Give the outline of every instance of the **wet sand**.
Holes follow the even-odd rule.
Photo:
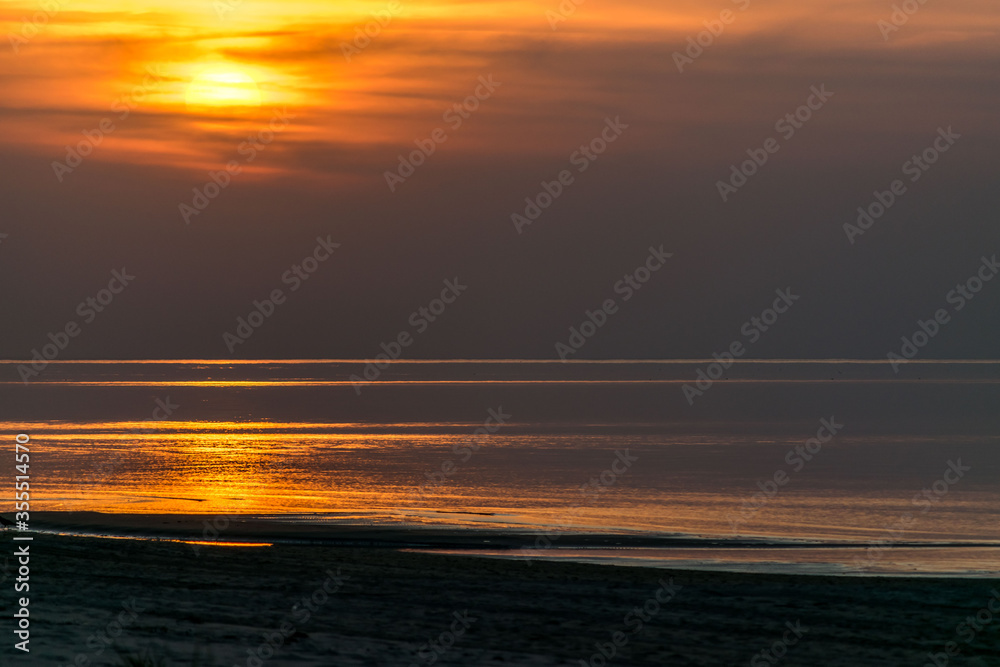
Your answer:
[[[957,625],[986,607],[1000,580],[861,578],[718,573],[483,558],[343,546],[228,547],[174,542],[37,535],[31,545],[32,651],[15,665],[119,664],[119,656],[147,650],[175,665],[567,665],[599,665],[597,641],[609,652],[618,632],[613,665],[748,665],[760,652],[790,641],[781,665],[923,665],[949,641],[960,641],[962,655],[951,664],[987,667],[1000,664],[1000,614],[966,643],[955,634]],[[272,649],[274,656],[259,664],[247,651],[267,657]],[[436,650],[428,641],[449,643],[453,646]],[[100,637],[118,634],[109,648]]]

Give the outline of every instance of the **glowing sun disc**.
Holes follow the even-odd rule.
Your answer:
[[[260,107],[262,102],[259,88],[251,76],[236,68],[223,66],[216,66],[201,71],[188,86],[186,94],[186,103],[188,107],[225,109],[234,107],[251,108]]]

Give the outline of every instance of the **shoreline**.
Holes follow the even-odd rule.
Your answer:
[[[542,545],[538,533],[474,527],[430,526],[380,526],[287,520],[250,516],[122,514],[94,512],[33,512],[32,534],[64,538],[123,540],[188,544],[196,550],[208,547],[289,547],[380,550],[536,562],[574,562],[602,566],[752,574],[781,574],[794,576],[875,577],[907,577],[982,580],[1000,576],[1000,542],[899,542],[873,550],[865,543],[772,538],[733,538],[563,532],[544,536]]]
[[[252,515],[110,513],[93,511],[40,511],[32,513],[31,527],[46,532],[73,532],[77,534],[107,534],[111,537],[159,538],[192,540],[203,539],[212,531],[231,539],[272,540],[276,542],[336,546],[454,548],[482,548],[485,542],[495,549],[517,549],[534,545],[542,533],[538,531],[434,525],[372,525],[352,523],[283,520]],[[640,548],[857,549],[869,543],[849,540],[822,540],[772,536],[746,537],[647,534],[634,532],[606,533],[554,530],[544,534],[559,542],[552,548]],[[1000,541],[902,541],[892,542],[892,548],[1000,548]]]

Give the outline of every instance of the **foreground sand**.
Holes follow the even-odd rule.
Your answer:
[[[33,628],[30,657],[14,653],[8,640],[0,653],[4,665],[63,665],[85,655],[90,665],[120,664],[118,655],[147,649],[174,665],[260,665],[246,651],[262,646],[263,634],[278,631],[281,644],[267,665],[430,665],[478,665],[594,665],[595,642],[610,642],[615,631],[623,631],[626,641],[609,665],[922,665],[955,636],[956,625],[985,606],[1000,581],[820,577],[689,572],[562,563],[514,561],[343,547],[281,546],[262,548],[202,547],[199,552],[183,543],[48,536],[37,536],[31,547],[31,604]],[[980,631],[951,664],[984,667],[1000,665],[1000,616]],[[680,589],[636,632],[635,615],[625,620],[631,609],[647,602],[670,579]],[[777,663],[752,658],[789,634],[788,621],[805,632]],[[325,581],[335,592],[303,621],[303,607],[291,612],[297,601],[321,589]],[[452,627],[465,631],[444,654],[420,647]],[[111,648],[97,654],[103,645],[98,633],[118,634],[117,617],[125,626]],[[346,577],[339,586],[327,577],[338,572]],[[9,594],[3,596],[3,616],[11,610]],[[132,621],[122,604],[140,609]],[[283,618],[288,638],[280,637]]]

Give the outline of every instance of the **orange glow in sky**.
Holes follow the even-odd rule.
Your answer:
[[[738,76],[750,53],[764,56],[782,48],[821,58],[827,51],[888,53],[930,43],[949,48],[995,38],[1000,19],[992,0],[957,0],[941,12],[929,4],[885,44],[876,23],[891,16],[891,6],[856,0],[833,4],[793,0],[720,2],[629,0],[623,2],[535,0],[456,2],[416,0],[327,1],[323,0],[53,0],[43,12],[35,2],[2,2],[0,28],[9,41],[0,57],[10,132],[1,140],[31,152],[59,153],[107,118],[116,124],[113,135],[93,159],[201,170],[223,165],[246,135],[264,125],[275,110],[287,109],[297,117],[270,156],[269,166],[248,165],[248,173],[307,172],[314,168],[294,160],[296,149],[321,145],[329,151],[384,147],[388,156],[441,124],[442,111],[471,94],[479,76],[494,74],[505,88],[479,112],[486,119],[476,131],[464,131],[459,151],[506,153],[544,152],[590,130],[588,108],[610,100],[634,109],[630,117],[662,124],[655,137],[666,146],[682,127],[724,121],[734,110],[717,106],[699,90],[675,92],[679,81],[671,55],[728,9],[735,17],[698,67],[703,77]],[[575,52],[592,61],[590,80],[560,72],[559,61]],[[638,94],[607,73],[638,68],[635,79],[647,82]],[[793,69],[794,61],[759,65]]]

